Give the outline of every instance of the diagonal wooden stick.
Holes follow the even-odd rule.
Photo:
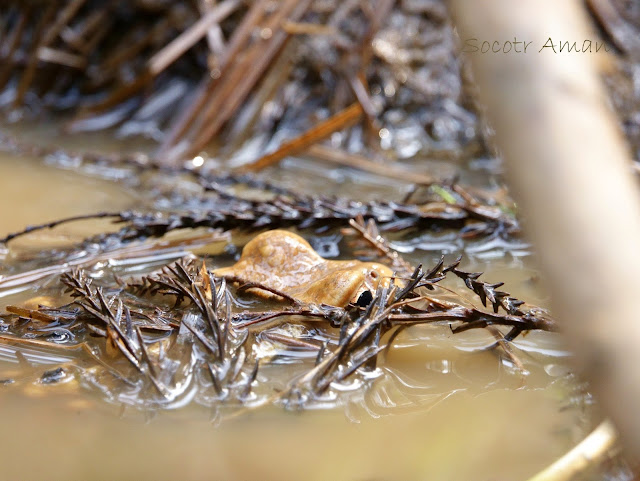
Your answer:
[[[286,157],[303,151],[317,142],[326,138],[337,131],[350,126],[360,118],[362,114],[362,109],[359,103],[355,103],[350,106],[337,113],[294,139],[285,143],[275,151],[260,158],[250,164],[241,167],[241,171],[258,171],[275,164]]]

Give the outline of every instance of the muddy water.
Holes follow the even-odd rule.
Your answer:
[[[117,210],[128,208],[135,204],[135,195],[113,183],[90,177],[76,175],[72,170],[64,170],[38,162],[34,159],[19,159],[0,155],[0,188],[2,199],[0,227],[0,236],[23,229],[27,225],[41,223],[58,219],[62,217],[86,214],[111,209]],[[36,244],[48,241],[57,242],[82,238],[90,228],[85,222],[81,224],[71,224],[65,228],[63,234],[57,235],[53,231],[35,235],[27,242]]]
[[[90,394],[74,381],[48,386],[36,382],[43,372],[75,357],[66,353],[12,355],[11,349],[0,352],[0,379],[11,378],[17,382],[0,386],[2,434],[0,438],[0,480],[27,479],[73,480],[102,479],[330,480],[518,480],[527,478],[562,454],[583,436],[592,424],[575,384],[567,377],[566,356],[554,335],[534,332],[518,342],[518,352],[529,373],[522,375],[496,353],[477,351],[492,340],[482,331],[453,336],[447,326],[412,327],[399,336],[383,365],[384,375],[366,392],[345,407],[296,412],[270,407],[219,423],[220,414],[199,406],[152,413],[106,403],[96,394]],[[36,159],[0,158],[0,235],[24,226],[70,215],[132,207],[138,201],[135,193],[120,185],[67,170],[44,166]],[[526,246],[512,246],[509,254],[488,244],[445,247],[452,254],[464,249],[468,259],[466,267],[486,271],[486,280],[506,281],[509,292],[530,302],[545,304]],[[34,249],[41,245],[77,240],[103,225],[83,223],[37,234],[20,244],[20,249]],[[432,262],[441,254],[436,242],[415,240],[396,243],[412,261]],[[8,301],[0,298],[0,308]]]

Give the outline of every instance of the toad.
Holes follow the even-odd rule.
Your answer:
[[[352,302],[356,302],[365,291],[375,293],[379,285],[388,285],[393,274],[390,268],[378,263],[349,260],[326,260],[313,250],[308,242],[296,234],[282,230],[273,230],[258,235],[245,246],[238,262],[232,266],[215,270],[214,274],[221,277],[240,279],[244,281],[258,283],[288,295],[302,302],[343,307]],[[275,294],[255,288],[255,294],[271,299]]]

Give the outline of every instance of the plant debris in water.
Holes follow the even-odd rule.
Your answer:
[[[56,274],[74,301],[58,308],[9,306],[1,324],[3,339],[88,356],[94,368],[79,370],[69,367],[44,373],[42,384],[77,376],[115,401],[138,405],[176,406],[194,400],[206,405],[233,404],[251,406],[271,403],[310,406],[334,387],[357,376],[366,383],[375,375],[379,356],[408,325],[448,323],[453,333],[486,328],[517,367],[520,363],[510,349],[510,341],[531,330],[555,331],[555,325],[544,310],[527,306],[478,274],[460,269],[460,261],[440,262],[426,270],[406,262],[381,236],[447,231],[454,240],[482,238],[501,246],[512,241],[520,229],[509,201],[496,201],[496,194],[466,187],[453,175],[429,175],[398,159],[463,159],[492,157],[490,131],[465,93],[463,67],[444,2],[311,0],[194,2],[61,0],[40,8],[38,2],[10,2],[0,18],[7,40],[0,53],[0,107],[11,121],[51,112],[65,114],[70,133],[115,128],[118,136],[146,135],[159,144],[150,154],[104,154],[30,145],[4,135],[1,148],[18,154],[35,155],[57,165],[108,170],[148,194],[140,208],[118,212],[99,212],[37,225],[0,239],[3,245],[32,232],[91,218],[111,219],[120,230],[96,235],[71,248],[48,250],[18,260],[11,273],[0,279],[0,288],[24,287]],[[359,234],[367,259],[377,256],[396,273],[390,283],[362,292],[346,306],[316,304],[275,289],[259,281],[215,276],[216,260],[193,256],[190,248],[265,229],[294,228],[310,234],[346,227],[347,223]],[[290,157],[301,157],[403,182],[412,188],[394,200],[361,200],[335,196],[302,194],[266,179],[271,167]],[[611,26],[624,22],[627,34],[637,28],[637,12],[617,0],[588,1],[603,27],[631,58],[637,51],[632,35],[617,39]],[[146,256],[167,265],[160,271],[134,280],[91,275],[91,268],[99,262],[133,262]],[[315,367],[299,362],[285,387],[275,393],[267,372],[274,358],[295,358],[291,352],[316,357]],[[436,295],[446,278],[457,278],[482,303],[482,308]],[[613,96],[629,136],[636,139],[637,92]],[[194,233],[185,241],[164,241],[172,230],[206,228],[207,234]],[[274,294],[280,301],[246,301],[256,289]],[[284,349],[264,349],[267,342]],[[621,69],[634,70],[629,61]]]
[[[320,406],[324,399],[341,399],[355,379],[364,390],[383,374],[381,357],[407,326],[446,323],[453,335],[475,329],[487,330],[513,366],[524,369],[510,342],[530,330],[554,331],[557,327],[546,311],[527,305],[501,289],[503,284],[481,281],[481,273],[461,270],[460,259],[445,264],[444,258],[427,270],[407,263],[379,234],[446,231],[459,248],[463,239],[484,238],[487,245],[503,249],[520,233],[512,203],[491,192],[462,187],[454,172],[425,173],[404,160],[463,160],[494,173],[499,163],[481,112],[464,89],[467,80],[444,1],[230,0],[202,2],[63,0],[53,2],[9,1],[1,14],[0,108],[9,122],[49,113],[64,114],[68,132],[114,129],[119,137],[144,135],[159,144],[152,154],[104,154],[36,146],[2,135],[0,147],[13,153],[36,156],[60,166],[89,170],[124,180],[148,193],[145,206],[121,212],[100,212],[33,226],[0,240],[3,244],[34,231],[91,218],[109,218],[121,227],[117,232],[99,234],[69,249],[48,250],[20,259],[0,281],[0,289],[25,288],[53,275],[73,300],[63,306],[6,306],[7,314],[0,314],[0,337],[4,343],[65,353],[66,364],[39,374],[38,384],[54,386],[74,379],[111,401],[145,408],[177,408],[193,401],[206,406],[251,408],[272,404],[301,408]],[[189,250],[246,231],[281,228],[321,232],[347,224],[360,234],[367,260],[378,254],[396,275],[339,306],[309,302],[254,279],[215,276],[216,260],[193,256]],[[640,8],[624,0],[590,0],[586,2],[611,43],[623,54],[605,76],[622,125],[640,161],[638,62],[640,55]],[[290,157],[336,166],[412,185],[396,199],[365,201],[325,195],[305,195],[268,180],[262,171],[286,178],[287,169],[270,169]],[[121,279],[108,268],[98,276],[93,267],[118,262],[139,263],[144,258],[167,264],[159,271],[142,277]],[[480,308],[459,296],[452,300],[442,295],[446,278],[457,278],[482,303]],[[174,229],[217,229],[182,240],[163,240]],[[278,385],[270,375],[281,363],[295,365]],[[273,294],[271,301],[248,301],[256,290]]]
[[[274,163],[288,153],[312,147],[311,156],[336,162],[356,159],[367,164],[366,158],[345,149],[363,137],[374,138],[383,125],[385,144],[405,159],[423,150],[450,156],[483,148],[476,116],[462,104],[460,67],[455,52],[455,40],[443,2],[396,2],[384,0],[373,5],[370,1],[300,0],[246,2],[227,0],[218,3],[146,1],[142,2],[62,0],[37,9],[33,0],[10,3],[0,16],[9,40],[3,53],[4,66],[0,71],[0,104],[13,120],[46,111],[71,113],[68,129],[74,132],[116,128],[121,136],[144,134],[161,143],[157,158],[173,166],[210,148],[209,142],[224,135],[229,156],[239,149],[259,166]],[[311,146],[355,122],[353,135],[343,136],[338,145]],[[282,140],[278,130],[299,134],[266,158],[258,154]],[[373,148],[369,153],[380,158]]]
[[[491,284],[479,280],[480,274],[459,269],[460,259],[448,264],[442,259],[428,271],[419,266],[407,273],[408,263],[390,249],[372,224],[360,220],[352,222],[360,235],[395,266],[397,275],[345,307],[317,304],[279,293],[250,279],[234,287],[239,279],[216,276],[202,259],[193,257],[168,264],[159,271],[138,278],[95,281],[79,268],[60,275],[60,282],[74,301],[58,308],[41,306],[33,310],[9,305],[2,321],[7,328],[2,341],[68,350],[81,348],[94,365],[77,373],[83,383],[107,392],[110,399],[143,407],[175,407],[195,399],[205,405],[253,408],[266,404],[303,407],[317,403],[333,388],[358,376],[367,386],[373,379],[380,354],[392,344],[398,332],[409,326],[427,324],[449,324],[453,333],[474,329],[493,328],[500,338],[494,347],[500,348],[523,332],[534,330],[554,331],[557,326],[544,310],[530,307],[497,288],[503,284]],[[266,374],[261,376],[261,368],[272,364],[259,345],[266,339],[284,347],[283,353],[273,355],[287,357],[288,350],[308,353],[316,358],[315,365],[301,362],[283,389],[275,391]],[[449,274],[460,278],[488,310],[440,299],[433,293]],[[247,287],[270,290],[283,300],[263,300],[246,308]],[[59,368],[42,374],[41,383],[56,383],[71,374],[65,369]],[[310,339],[304,326],[312,326],[318,335]],[[504,337],[497,327],[508,328]],[[275,328],[290,326],[286,332]]]
[[[379,201],[361,202],[344,198],[304,195],[263,182],[246,175],[240,176],[229,175],[217,176],[198,174],[204,189],[202,196],[190,195],[189,199],[178,199],[179,212],[141,212],[137,211],[103,212],[68,218],[29,227],[22,231],[6,235],[0,242],[5,244],[13,239],[38,230],[53,228],[64,223],[95,218],[111,218],[114,223],[126,225],[117,232],[100,235],[87,240],[81,248],[88,249],[103,249],[113,248],[133,240],[162,236],[176,229],[193,229],[199,227],[254,230],[267,227],[295,227],[299,229],[321,229],[343,225],[351,219],[358,217],[376,222],[383,231],[400,231],[430,228],[434,229],[451,228],[458,229],[461,237],[468,238],[485,236],[497,233],[506,236],[519,233],[519,223],[512,215],[504,212],[500,207],[481,201],[457,184],[439,186],[436,197],[429,196],[422,202],[413,204],[393,201]],[[239,184],[261,189],[268,199],[257,200],[254,194],[238,195],[222,187],[229,184]],[[447,201],[442,201],[442,194],[447,191]]]
[[[35,15],[16,6],[6,16],[16,41],[8,60],[35,45],[49,55],[44,65],[64,73],[60,86],[46,89],[51,109],[62,108],[62,98],[75,117],[68,126],[74,131],[119,126],[122,133],[134,131],[146,122],[141,113],[161,104],[145,125],[165,134],[154,156],[80,154],[7,142],[12,151],[130,169],[139,174],[153,170],[165,176],[193,178],[202,193],[161,193],[153,200],[165,208],[95,214],[124,225],[118,232],[98,235],[59,256],[61,280],[76,301],[56,309],[8,307],[12,314],[5,319],[10,334],[24,342],[55,342],[57,346],[81,346],[100,368],[100,375],[86,370],[84,383],[105,386],[104,375],[119,385],[117,400],[145,405],[155,400],[162,406],[180,404],[195,396],[202,403],[238,402],[247,405],[275,402],[299,405],[312,404],[335,384],[374,371],[378,356],[400,330],[415,324],[450,323],[453,330],[507,326],[509,339],[531,329],[553,330],[553,323],[537,311],[523,310],[507,294],[469,274],[469,284],[503,312],[489,312],[438,299],[428,293],[449,274],[464,276],[457,263],[447,266],[442,262],[426,272],[407,263],[381,239],[379,232],[451,228],[461,237],[517,234],[519,227],[514,217],[452,182],[436,182],[433,178],[391,166],[377,149],[362,149],[376,131],[398,158],[412,157],[419,149],[448,158],[479,148],[477,119],[461,105],[459,67],[445,10],[435,3],[422,7],[408,4],[392,11],[393,2],[383,1],[375,11],[356,1],[344,6],[290,1],[270,6],[260,1],[249,6],[229,0],[204,13],[182,6],[158,2],[135,23],[118,20],[149,6],[67,2],[55,29],[39,32]],[[346,307],[319,305],[283,296],[285,306],[269,306],[269,310],[241,309],[242,286],[232,287],[193,260],[167,265],[163,271],[140,279],[96,285],[83,270],[64,267],[72,257],[78,266],[125,253],[134,242],[162,236],[176,229],[215,228],[234,231],[289,227],[318,230],[343,226],[350,220],[363,239],[390,264],[399,278],[373,292],[367,291]],[[264,169],[291,155],[300,154],[420,185],[403,201],[360,201],[343,198],[303,195],[245,173]],[[316,365],[306,372],[295,372],[285,389],[275,394],[260,377],[260,365],[270,361],[258,347],[262,339],[316,355]],[[5,84],[12,109],[27,106],[35,110],[46,105],[25,96],[26,91],[38,91],[40,60],[14,72]],[[235,172],[221,173],[206,161],[194,162],[207,142],[222,134],[228,147],[220,154],[232,163],[239,157],[249,157]],[[426,53],[433,45],[450,53],[440,56],[419,55],[407,43],[396,56],[399,39],[393,32],[409,21]],[[92,56],[81,52],[68,56],[73,32],[97,39]],[[36,280],[42,273],[39,269],[1,279],[4,286]],[[200,25],[217,28],[229,40],[220,47],[212,38],[196,35]],[[274,331],[273,326],[317,325],[317,338],[310,339],[298,330]],[[204,71],[193,96],[178,104],[194,80],[181,72]],[[91,215],[31,227],[3,239],[4,243],[25,234]],[[115,20],[102,29],[89,20],[99,16]],[[247,135],[261,142],[259,149],[245,148]],[[314,34],[312,25],[328,27],[326,34]],[[382,21],[391,10],[391,27],[385,30]],[[241,185],[260,191],[261,196],[247,194]],[[278,133],[292,131],[284,143]],[[77,59],[75,67],[61,61]],[[331,136],[331,145],[320,143]]]

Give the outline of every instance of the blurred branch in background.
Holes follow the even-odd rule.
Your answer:
[[[394,159],[413,161],[422,156],[444,161],[461,160],[485,151],[483,126],[464,92],[453,33],[443,0],[424,2],[380,0],[220,1],[168,2],[160,0],[138,1],[60,0],[53,9],[36,8],[37,0],[10,1],[0,15],[0,37],[7,39],[0,47],[0,111],[10,124],[47,115],[64,116],[64,130],[72,134],[113,129],[117,138],[147,138],[158,144],[150,156],[164,167],[179,168],[193,159],[206,169],[218,167],[214,159],[226,162],[228,168],[237,169],[261,159],[263,165],[278,162],[281,157],[304,155],[320,163],[328,162],[385,175]]]
[[[591,384],[606,413],[610,415],[620,432],[629,454],[640,454],[640,417],[637,412],[640,395],[640,328],[636,275],[640,268],[640,209],[637,189],[629,172],[630,156],[606,97],[599,75],[597,59],[607,58],[603,53],[563,53],[539,49],[547,42],[597,40],[590,27],[584,6],[580,1],[529,0],[514,2],[507,0],[488,0],[481,2],[450,0],[461,41],[471,38],[500,42],[517,37],[534,43],[528,53],[475,53],[470,55],[480,95],[496,133],[496,140],[506,159],[514,192],[521,203],[528,230],[540,253],[540,265],[553,295],[552,306],[566,333],[566,341],[576,354],[575,361]]]
[[[579,475],[593,466],[606,460],[610,452],[615,446],[617,434],[612,424],[608,421],[603,421],[594,431],[575,447],[547,468],[528,480],[529,481],[568,481]]]

